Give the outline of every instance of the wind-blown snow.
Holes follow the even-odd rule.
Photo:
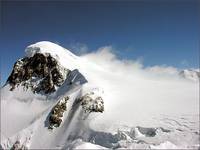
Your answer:
[[[71,70],[76,69],[79,64],[79,57],[75,55],[68,50],[58,45],[48,41],[43,41],[31,45],[26,48],[25,53],[26,51],[26,56],[31,57],[36,53],[41,53],[45,54],[46,53],[50,53],[52,56],[53,57],[57,59],[61,64],[62,65],[67,68]]]
[[[36,94],[32,94],[31,91],[24,92],[20,87],[12,92],[8,90],[8,84],[1,89],[1,132],[2,139],[1,143],[4,148],[10,148],[14,142],[21,139],[21,143],[25,142],[26,138],[31,138],[27,148],[87,148],[121,148],[153,148],[198,148],[199,132],[199,82],[192,82],[183,78],[178,75],[178,69],[173,67],[157,66],[146,68],[138,61],[122,60],[118,59],[112,52],[112,47],[103,47],[92,53],[86,54],[80,57],[76,56],[66,49],[51,42],[43,41],[27,47],[26,52],[27,56],[32,56],[36,53],[49,53],[59,61],[61,65],[71,70],[78,69],[81,74],[85,77],[88,83],[77,82],[73,86],[68,86],[64,83],[54,94],[48,96]],[[96,90],[101,89],[101,94],[104,101],[105,111],[99,114],[95,114],[85,115],[80,107],[72,106],[76,99],[90,91]],[[70,102],[67,107],[69,111],[65,114],[63,122],[60,127],[51,132],[47,128],[45,124],[46,119],[49,113],[59,98],[64,96],[70,96]],[[138,129],[140,127],[146,127],[144,135]],[[164,128],[163,131],[160,127]]]
[[[105,113],[109,112],[116,113],[110,116],[117,116],[118,120],[123,120],[127,117],[128,120],[137,120],[139,114],[140,115],[160,114],[161,112],[164,114],[182,114],[187,113],[193,114],[193,113],[197,114],[199,109],[198,103],[199,97],[199,86],[198,82],[194,83],[181,78],[177,75],[171,76],[171,73],[160,74],[160,71],[156,71],[159,73],[152,73],[142,67],[140,63],[132,61],[125,61],[117,59],[115,55],[111,53],[112,48],[106,47],[101,49],[95,53],[88,54],[83,56],[84,60],[91,62],[96,66],[92,68],[87,63],[87,68],[84,68],[88,74],[95,74],[95,78],[93,78],[88,75],[87,76],[90,81],[103,88],[107,96],[105,103],[107,102],[108,109]],[[117,108],[120,108],[120,111],[113,111]],[[133,119],[130,119],[129,113],[131,113]]]

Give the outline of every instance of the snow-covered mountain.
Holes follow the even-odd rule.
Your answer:
[[[196,69],[187,69],[180,71],[179,75],[184,78],[190,80],[195,81],[196,82],[200,80],[200,71]]]
[[[157,80],[152,77],[147,80],[145,71],[135,71],[133,75],[128,74],[127,70],[117,69],[125,66],[115,59],[114,62],[117,67],[112,67],[107,63],[110,57],[113,60],[113,56],[102,51],[100,55],[90,54],[80,57],[76,56],[68,50],[51,42],[44,41],[28,46],[25,51],[26,55],[22,59],[17,60],[9,77],[5,85],[1,89],[1,149],[106,149],[127,148],[131,149],[136,148],[150,149],[171,148],[199,148],[199,134],[198,105],[198,89],[196,83],[190,83],[180,80],[170,79],[170,82],[166,82],[166,78]],[[169,87],[174,89],[165,93],[164,89],[168,89]],[[102,62],[104,56],[106,57],[105,61],[107,65]],[[189,93],[186,95],[180,95],[185,91]],[[182,102],[182,110],[178,105]],[[180,92],[180,87],[183,87]]]

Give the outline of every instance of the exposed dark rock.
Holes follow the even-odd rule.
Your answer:
[[[74,83],[78,83],[83,84],[87,82],[86,78],[80,73],[78,69],[75,69],[71,71],[70,72],[67,77],[66,84],[70,85]]]
[[[104,110],[104,103],[102,97],[98,96],[96,98],[94,97],[93,99],[94,92],[90,92],[92,93],[88,93],[80,98],[79,99],[80,103],[81,101],[82,108],[83,108],[85,112],[90,112],[88,113],[93,112],[103,112]]]
[[[21,141],[16,141],[13,145],[10,150],[28,150],[28,148],[24,145],[19,142]]]
[[[37,92],[44,91],[45,94],[50,93],[55,91],[55,87],[53,82],[51,73],[45,77],[40,83],[40,87],[39,85],[35,90]]]
[[[18,60],[14,65],[13,70],[7,81],[11,86],[11,90],[12,90],[17,86],[21,84],[22,85],[27,88],[31,87],[33,91],[37,93],[42,92],[46,93],[51,93],[55,91],[55,86],[61,86],[65,80],[67,75],[69,74],[70,70],[66,69],[59,64],[58,61],[49,54],[36,53],[33,57],[26,57]],[[36,78],[39,82],[35,82]]]
[[[64,113],[67,109],[67,105],[66,107],[67,102],[69,99],[68,95],[67,97],[65,97],[60,100],[59,101],[53,108],[50,115],[49,120],[49,127],[47,128],[52,129],[55,127],[59,127],[62,122],[62,118]]]
[[[11,150],[16,150],[20,149],[20,142],[18,141],[16,141],[11,148]]]

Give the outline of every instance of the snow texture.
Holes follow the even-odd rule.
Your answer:
[[[168,74],[165,68],[159,67],[153,69],[149,68],[143,68],[140,62],[119,60],[111,51],[111,47],[104,47],[95,52],[80,56],[76,56],[69,51],[56,44],[47,41],[43,41],[29,46],[25,49],[27,57],[31,57],[36,53],[49,53],[66,68],[72,70],[70,75],[56,91],[51,94],[34,94],[30,89],[26,90],[20,85],[11,92],[9,83],[1,88],[1,148],[6,149],[10,149],[17,146],[32,149],[115,149],[119,148],[132,149],[199,149],[199,85],[198,81],[192,82],[178,76],[175,68],[167,68],[171,72]],[[48,119],[54,106],[63,98],[68,96],[69,98],[66,104],[66,110],[63,114],[62,121],[59,127],[52,130],[48,129],[49,124]],[[86,113],[79,100],[82,96],[89,94],[94,99],[100,96],[103,100],[104,104],[104,109],[103,113]]]

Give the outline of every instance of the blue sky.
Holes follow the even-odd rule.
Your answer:
[[[19,58],[24,56],[24,50],[26,46],[36,42],[46,40],[58,43],[62,46],[70,49],[82,45],[86,45],[89,51],[95,50],[100,47],[109,45],[113,46],[119,58],[128,59],[133,59],[142,58],[144,66],[163,65],[173,66],[179,68],[185,68],[189,67],[196,68],[199,66],[199,29],[200,25],[199,21],[199,2],[192,0],[153,0],[107,1],[78,1],[27,1],[1,1],[1,34],[0,38],[1,42],[1,72],[2,82],[5,82],[10,72],[15,61]],[[73,52],[77,52],[76,48]]]

